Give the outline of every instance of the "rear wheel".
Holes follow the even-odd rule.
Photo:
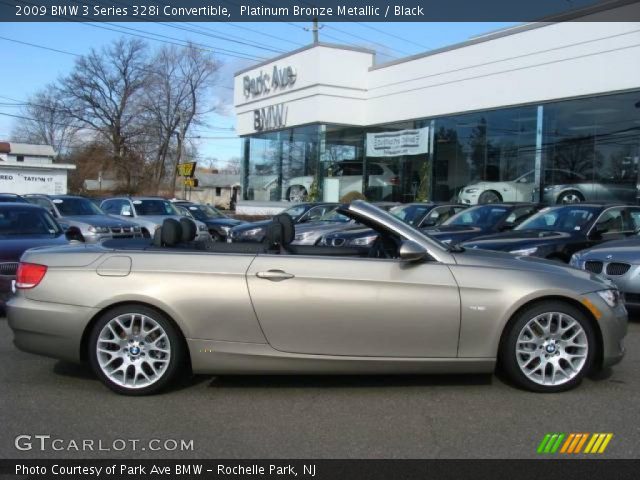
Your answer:
[[[485,191],[480,195],[478,199],[478,203],[481,204],[497,203],[503,200],[501,198],[500,196],[497,192],[493,191]]]
[[[557,200],[557,204],[570,204],[583,202],[585,200],[583,195],[577,191],[567,191],[560,194]]]
[[[150,308],[138,305],[125,305],[106,312],[98,319],[91,333],[89,343],[89,358],[93,370],[106,386],[118,393],[128,395],[143,395],[155,393],[169,384],[175,377],[182,366],[185,352],[181,338],[173,325],[163,314]]]
[[[306,188],[302,186],[298,185],[294,185],[289,188],[287,196],[288,200],[292,202],[303,202],[307,200],[308,194]]]
[[[535,392],[558,392],[571,389],[579,384],[592,367],[597,346],[595,334],[592,325],[583,313],[572,305],[556,301],[545,301],[532,306],[522,311],[511,325],[501,349],[500,356],[501,364],[510,379],[522,387]]]

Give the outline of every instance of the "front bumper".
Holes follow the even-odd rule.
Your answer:
[[[620,303],[614,308],[609,307],[597,293],[594,292],[584,295],[589,301],[601,314],[597,320],[602,337],[602,367],[608,367],[616,364],[620,362],[624,356],[625,352],[624,344],[623,340],[627,333],[628,325],[628,313],[623,303]]]
[[[23,351],[75,362],[79,362],[81,358],[80,346],[84,330],[98,310],[93,308],[29,300],[19,293],[9,300],[6,305],[8,323],[14,334],[14,343],[16,347]]]

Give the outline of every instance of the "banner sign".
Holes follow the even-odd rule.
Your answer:
[[[429,153],[429,127],[417,129],[412,129],[387,132],[367,133],[366,140],[366,153],[368,157],[393,157],[407,155],[416,155]]]
[[[199,182],[197,178],[186,178],[185,177],[184,182],[185,187],[192,188],[196,188],[199,186]]]
[[[0,21],[23,22],[269,22],[312,22],[314,18],[321,22],[397,22],[438,21],[449,22],[480,21],[503,22],[562,21],[579,19],[574,11],[591,14],[588,21],[640,21],[639,9],[628,8],[612,13],[604,12],[608,5],[615,2],[603,0],[548,0],[544,1],[482,0],[459,0],[444,2],[437,0],[406,0],[392,4],[384,0],[324,0],[320,2],[310,2],[303,0],[253,0],[213,2],[202,0],[122,0],[107,2],[92,2],[85,0],[1,0],[0,5]]]
[[[189,162],[185,163],[177,164],[177,168],[178,176],[191,178],[194,176],[197,162]]]

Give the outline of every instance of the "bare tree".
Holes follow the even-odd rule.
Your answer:
[[[74,119],[67,116],[60,92],[54,85],[48,85],[46,88],[30,97],[26,106],[21,110],[22,117],[13,128],[12,137],[19,142],[51,145],[59,156],[67,154],[77,135],[80,128],[79,123]]]
[[[99,51],[93,50],[87,55],[80,57],[76,62],[73,72],[59,83],[64,100],[67,115],[77,120],[83,127],[92,129],[109,143],[112,151],[114,165],[125,180],[126,186],[130,187],[137,162],[130,161],[134,143],[141,134],[137,120],[139,109],[138,99],[147,77],[146,44],[139,40],[120,39]]]

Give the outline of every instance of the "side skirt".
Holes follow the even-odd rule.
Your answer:
[[[200,374],[295,374],[301,373],[312,374],[419,374],[491,373],[495,370],[496,358],[409,358],[387,357],[360,357],[317,355],[281,352],[266,344],[214,341],[207,340],[187,339],[193,372]]]

